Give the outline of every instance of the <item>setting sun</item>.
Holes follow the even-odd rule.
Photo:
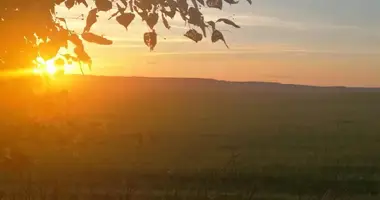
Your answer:
[[[41,57],[37,57],[35,61],[36,66],[33,70],[33,73],[40,75],[44,74],[46,75],[53,76],[57,74],[57,72],[69,73],[73,72],[74,66],[73,68],[72,64],[63,63],[61,64],[57,64],[56,62],[58,58],[54,58],[46,61],[42,58]]]
[[[51,75],[53,75],[57,72],[57,68],[54,63],[54,60],[48,60],[46,63],[46,72]]]

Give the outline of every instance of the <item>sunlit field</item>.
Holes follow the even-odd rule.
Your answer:
[[[25,79],[16,83],[10,80],[1,82],[0,147],[1,152],[0,191],[9,196],[23,190],[20,195],[40,196],[42,191],[50,195],[57,195],[61,198],[93,198],[116,199],[123,198],[142,199],[167,198],[210,199],[214,198],[227,199],[321,199],[325,195],[335,196],[342,200],[352,196],[358,199],[376,199],[380,181],[380,91],[375,89],[320,88],[258,83],[234,83],[196,79],[161,79],[76,76],[72,75],[57,79],[48,86],[38,79]]]

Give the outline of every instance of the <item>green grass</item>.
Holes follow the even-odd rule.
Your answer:
[[[378,193],[380,180],[380,92],[327,89],[293,89],[289,86],[275,90],[243,85],[196,80],[175,80],[133,79],[89,77],[84,78],[72,77],[64,85],[71,88],[67,98],[55,99],[39,96],[11,88],[20,86],[2,86],[4,97],[0,109],[0,146],[19,150],[37,162],[30,169],[33,183],[48,186],[58,182],[62,187],[71,188],[74,182],[80,188],[87,188],[92,185],[104,190],[122,187],[124,181],[135,184],[143,190],[154,190],[163,191],[167,188],[177,188],[185,191],[197,188],[208,188],[212,191],[245,191],[254,188],[263,195],[291,195],[320,195],[330,189],[340,194],[365,195]],[[20,180],[16,175],[6,171],[0,172],[0,181],[4,188],[12,184],[20,186]],[[233,152],[239,153],[234,166],[228,166],[227,171],[236,170],[237,174],[223,171]],[[41,123],[35,122],[37,118],[50,115],[57,118]],[[76,83],[74,87],[67,85]]]

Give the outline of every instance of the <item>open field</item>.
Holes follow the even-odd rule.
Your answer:
[[[175,197],[176,192],[189,198],[211,196],[225,192],[224,199],[250,199],[250,192],[254,193],[253,199],[296,199],[300,196],[319,198],[329,190],[339,197],[355,196],[359,199],[376,199],[380,186],[380,89],[323,88],[262,83],[234,83],[195,79],[166,79],[99,77],[79,77],[73,76],[56,82],[54,88],[68,88],[70,92],[49,94],[16,89],[27,85],[39,92],[30,82],[2,83],[0,90],[2,98],[0,108],[0,147],[3,151],[0,175],[0,190],[8,194],[27,186],[35,187],[42,186],[49,191],[56,187],[71,193],[88,193],[89,188],[102,194],[114,197],[126,188],[136,188],[140,196],[134,199],[148,199],[154,196]]]

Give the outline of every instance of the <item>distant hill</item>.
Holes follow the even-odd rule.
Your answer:
[[[285,84],[274,82],[257,82],[253,81],[249,82],[237,82],[211,79],[193,78],[172,78],[150,77],[122,77],[100,76],[88,76],[72,75],[67,78],[76,83],[85,85],[87,84],[96,83],[105,86],[113,85],[114,84],[120,86],[139,85],[139,87],[167,89],[205,90],[213,88],[216,89],[241,91],[272,92],[380,92],[380,88],[351,87],[337,86],[315,86],[291,84]]]
[[[176,91],[189,92],[193,91],[206,92],[236,92],[240,93],[253,92],[297,93],[320,92],[324,93],[351,92],[380,92],[380,88],[349,87],[339,86],[331,86],[327,87],[291,84],[285,84],[274,82],[237,82],[211,79],[191,78],[170,78],[136,77],[102,76],[97,76],[67,75],[61,79],[57,79],[53,84],[60,84],[63,82],[69,86],[68,89],[73,90],[78,90],[94,88],[98,90],[113,91],[119,91],[127,89],[134,89],[144,91],[144,90],[157,92],[162,91]],[[8,81],[0,80],[0,88],[3,92],[6,90],[13,93],[15,89],[27,88],[34,85],[40,79],[32,79],[34,80],[28,79],[20,79],[13,81]]]

